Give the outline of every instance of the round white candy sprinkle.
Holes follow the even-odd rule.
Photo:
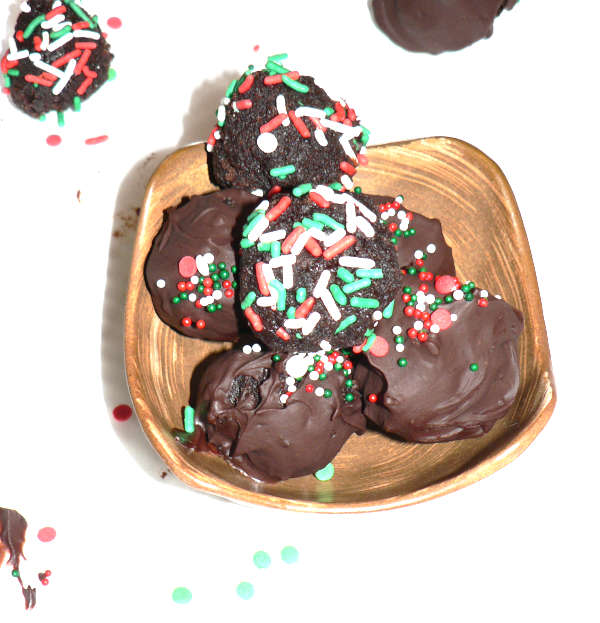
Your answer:
[[[258,188],[251,191],[251,194],[259,197],[263,197],[264,196],[264,192],[262,189]]]
[[[397,325],[394,325],[392,329],[392,333],[395,335],[399,335],[402,333],[402,329],[401,326]]]
[[[207,252],[204,256],[204,260],[209,264],[214,262],[214,258],[215,259],[213,254],[209,252]]]
[[[464,297],[464,293],[462,290],[458,289],[453,292],[453,298],[458,301],[458,300],[462,300]]]
[[[404,200],[404,197],[401,195],[399,195],[395,197],[395,201],[400,204],[402,204]]]
[[[396,215],[396,211],[392,208],[391,208],[387,210],[387,213],[389,217],[392,217]]]
[[[436,249],[436,245],[432,243],[431,242],[428,246],[427,244],[426,251],[429,253],[435,253],[437,248]]]
[[[319,373],[315,371],[311,371],[309,374],[309,378],[312,380],[318,380],[319,376]]]
[[[417,259],[422,259],[423,257],[423,252],[420,250],[416,250],[414,253],[414,257]]]
[[[380,217],[381,219],[381,220],[385,221],[388,220],[389,217],[388,217],[386,212],[383,212]]]
[[[340,355],[336,359],[336,363],[343,363],[344,361],[344,357]]]
[[[397,216],[399,220],[406,219],[407,215],[405,211],[404,210],[400,210],[399,212],[398,210]]]
[[[252,353],[252,347],[249,345],[244,345],[242,349],[242,351],[243,353],[248,355]]]
[[[413,325],[416,330],[419,331],[423,328],[423,322],[419,320],[418,320],[414,322],[414,325]]]
[[[493,296],[497,299],[502,299],[501,295],[497,294]]]
[[[166,283],[164,279],[159,279],[158,281],[157,279],[156,285],[157,287],[162,289],[163,288],[166,286]]]
[[[328,351],[332,349],[331,345],[328,341],[324,340],[322,340],[320,344],[319,343],[320,348],[326,351]]]
[[[430,328],[430,332],[435,334],[439,333],[440,329],[439,325],[435,324],[432,324]]]
[[[318,351],[317,352],[316,354],[320,357],[322,357],[326,355],[326,354],[325,350],[322,350],[322,349]]]
[[[426,303],[430,305],[434,303],[436,298],[435,295],[431,294],[427,294],[425,298]]]
[[[190,279],[191,280],[189,281],[195,285],[199,283],[199,278],[197,275],[193,275]]]
[[[326,361],[324,364],[324,369],[325,371],[329,371],[333,370],[333,365],[330,361]]]
[[[280,397],[280,401],[283,405],[284,404],[286,403],[288,399],[288,395],[286,394],[282,394]]]
[[[292,385],[295,383],[295,379],[293,377],[289,376],[287,377],[286,377],[285,381],[287,385]]]
[[[403,352],[405,348],[404,344],[400,343],[398,343],[395,348],[397,352]]]
[[[256,142],[259,149],[265,153],[271,153],[275,151],[278,147],[278,141],[276,137],[273,133],[269,132],[265,132],[258,135]]]
[[[262,349],[260,345],[261,344],[255,343],[252,346],[252,351],[256,353],[261,352]]]
[[[293,385],[288,385],[287,391],[294,393],[297,389],[296,385],[292,384]]]
[[[207,306],[208,305],[214,303],[214,297],[209,295],[205,297]]]
[[[456,321],[458,317],[457,314],[454,313],[450,315],[450,319],[454,322]]]
[[[383,317],[383,315],[381,311],[377,310],[372,314],[372,318],[374,321],[378,321],[382,319]]]
[[[219,300],[222,298],[223,294],[221,290],[214,290],[212,295],[215,300]]]
[[[195,302],[197,299],[197,295],[193,292],[188,295],[188,301],[193,302]]]
[[[317,387],[314,391],[315,395],[319,397],[322,397],[324,394],[324,388],[322,387]]]
[[[420,302],[415,305],[415,309],[419,310],[420,311],[425,311],[425,305],[422,303]]]
[[[489,294],[487,290],[481,290],[479,294],[481,298],[488,298]]]

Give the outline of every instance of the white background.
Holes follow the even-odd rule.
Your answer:
[[[120,16],[124,27],[109,33],[118,75],[58,129],[53,115],[44,123],[25,117],[0,97],[0,197],[2,214],[0,340],[4,362],[0,398],[0,506],[18,508],[30,522],[23,576],[38,586],[38,608],[27,614],[8,567],[0,568],[0,621],[196,621],[245,616],[250,620],[360,620],[380,618],[408,621],[598,621],[598,560],[598,361],[598,140],[598,4],[593,1],[525,0],[497,20],[494,37],[460,52],[435,57],[402,51],[375,28],[365,2],[344,0],[289,2],[89,0],[85,7],[103,17]],[[185,143],[207,137],[217,101],[229,82],[251,62],[261,66],[267,53],[290,52],[289,66],[315,77],[331,93],[346,97],[372,132],[372,144],[435,135],[455,136],[474,144],[498,163],[511,183],[525,222],[538,275],[558,390],[558,405],[546,429],[518,460],[477,485],[417,507],[350,517],[304,515],[242,507],[183,487],[170,475],[162,481],[163,464],[147,444],[134,417],[124,425],[112,422],[112,408],[128,401],[122,358],[122,316],[135,223],[146,181],[163,156]],[[300,562],[288,567],[277,558],[280,548],[289,543],[299,548]],[[260,548],[272,555],[272,568],[258,572],[250,558]],[[189,587],[194,597],[188,605],[173,604],[170,591],[177,586]],[[256,597],[244,603],[234,589],[241,579],[255,583]],[[0,27],[11,28],[18,2],[2,2]],[[58,538],[47,545],[36,540],[39,527],[55,526]],[[84,146],[83,139],[104,133],[111,137],[104,145]],[[47,587],[39,586],[36,575],[47,568],[54,572]],[[52,132],[62,135],[62,145],[51,149],[44,141]]]

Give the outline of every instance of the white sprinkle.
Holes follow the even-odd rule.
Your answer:
[[[356,219],[356,225],[367,238],[371,238],[375,235],[375,231],[369,222],[362,216],[358,216]]]
[[[320,296],[321,301],[325,307],[328,313],[334,321],[338,322],[341,318],[341,313],[332,295],[328,289],[324,289]]]
[[[454,323],[458,318],[457,314],[453,313],[450,316],[450,318]]]
[[[64,14],[59,14],[48,20],[41,22],[41,28],[47,30],[52,29],[56,32],[62,29],[63,25],[62,23],[65,19]],[[73,25],[70,21],[68,25]]]
[[[334,365],[330,361],[326,361],[324,364],[324,370],[327,372],[333,370]]]
[[[313,237],[315,231],[320,232],[315,228],[309,228],[309,229],[301,233],[297,239],[292,246],[290,252],[295,256],[300,254],[304,248],[305,245],[310,238]]]
[[[317,185],[314,190],[323,197],[326,201],[332,201],[335,193],[331,187],[323,185]]]
[[[342,196],[346,199],[353,202],[356,205],[363,216],[372,223],[375,223],[377,220],[377,215],[371,210],[361,202],[351,195],[345,192]]]
[[[57,8],[57,7],[62,5],[62,1],[60,0],[55,0],[53,3],[51,8],[53,9]]]
[[[213,254],[209,252],[208,252],[204,254],[204,258],[207,263],[213,263],[215,258]]]
[[[267,283],[269,283],[273,280],[275,279],[274,273],[272,267],[268,264],[264,264],[262,267],[263,274]]]
[[[345,174],[341,176],[340,180],[343,185],[346,189],[350,190],[353,188],[353,184],[352,179],[347,175]]]
[[[425,304],[420,302],[415,305],[415,309],[416,309],[423,312],[425,311]]]
[[[402,333],[402,329],[401,326],[398,325],[394,325],[392,329],[392,333],[395,335],[399,335]]]
[[[80,29],[73,32],[75,38],[87,38],[95,40],[99,40],[101,35],[99,33],[89,30]]]
[[[206,144],[206,149],[208,152],[212,152],[214,148],[214,146],[210,144]]]
[[[346,234],[346,229],[335,229],[331,234],[327,235],[323,242],[325,247],[329,247],[331,246],[343,238]]]
[[[323,131],[319,128],[317,128],[314,133],[315,138],[317,141],[322,147],[326,147],[328,145],[328,141]]]
[[[344,361],[344,357],[340,355],[336,359],[336,363],[343,363]]]
[[[402,204],[404,200],[404,197],[401,195],[399,195],[395,197],[395,201],[400,204]]]
[[[217,122],[220,123],[224,123],[226,116],[226,112],[225,107],[222,103],[218,106],[217,113]]]
[[[10,61],[21,60],[28,57],[29,56],[29,52],[28,50],[24,50],[18,51],[15,47],[15,51],[7,55],[7,60]]]
[[[218,301],[219,300],[222,298],[223,294],[224,293],[220,290],[214,290],[212,295],[214,299]]]
[[[413,325],[416,330],[419,331],[423,329],[423,322],[419,320],[418,320],[414,322],[414,325]]]
[[[52,74],[57,77],[62,79],[64,75],[63,71],[57,68],[42,61],[40,53],[35,52],[35,53],[30,54],[29,60],[38,68],[42,70]]]
[[[312,237],[317,240],[323,242],[328,238],[328,234],[327,234],[322,231],[318,229],[315,228],[311,231],[313,231]]]
[[[500,299],[501,301],[502,297],[502,296],[498,294],[497,294],[493,296],[497,299]]]
[[[197,296],[196,293],[193,292],[188,295],[188,300],[193,303],[194,302],[197,300]]]
[[[287,115],[287,109],[284,94],[279,94],[276,99],[276,107],[279,114],[283,114]],[[286,118],[281,125],[288,126],[290,122],[289,118]]]
[[[220,104],[224,105],[222,106],[227,106],[230,102],[231,101],[230,98],[226,97],[224,97],[220,100]]]
[[[31,12],[31,8],[26,0],[20,4],[20,11],[26,13],[27,13]]]
[[[196,256],[196,266],[199,273],[204,276],[208,276],[210,273],[209,264],[203,255],[200,254]]]
[[[205,297],[206,299],[207,305],[214,303],[215,300],[213,296],[210,295]]]
[[[407,215],[405,211],[403,210],[401,210],[397,212],[398,219],[403,219],[407,218]]]
[[[314,363],[314,358],[310,355],[306,353],[297,353],[288,358],[285,364],[285,369],[292,379],[292,380],[303,377],[308,372],[308,367]]]
[[[74,37],[73,33],[70,32],[50,44],[48,44],[47,49],[50,52],[54,51],[72,41]],[[80,32],[79,30],[75,32]]]
[[[257,241],[261,234],[263,234],[270,225],[270,221],[264,216],[261,216],[248,234],[247,239],[254,242]]]
[[[313,295],[317,298],[321,298],[322,294],[326,290],[331,277],[331,270],[324,270],[319,277],[315,286],[313,290]]]
[[[374,329],[375,328],[378,326],[379,322],[377,321],[375,321],[373,325]]]
[[[302,328],[302,335],[309,335],[313,331],[320,320],[321,316],[318,312],[312,312],[308,317]]]
[[[432,243],[431,243],[427,245],[426,250],[427,252],[431,254],[436,252],[436,245]]]
[[[463,299],[464,297],[464,293],[462,290],[458,289],[454,291],[452,295],[454,299],[458,301]]]
[[[420,250],[416,250],[414,253],[414,257],[417,259],[422,259],[423,257],[423,252]]]
[[[402,231],[406,231],[409,229],[410,221],[406,218],[400,220],[399,229]]]
[[[396,211],[392,208],[391,208],[387,210],[386,213],[390,218],[396,215]]]
[[[306,116],[318,118],[325,118],[326,114],[324,110],[313,107],[303,106],[299,106],[295,111],[296,116],[301,117]]]
[[[315,395],[319,397],[322,397],[324,394],[324,388],[322,387],[317,387],[314,391]]]
[[[356,154],[350,145],[348,137],[344,135],[344,136],[340,137],[339,142],[343,149],[345,153],[351,160],[356,161]]]
[[[257,306],[262,307],[271,307],[275,306],[277,302],[277,298],[273,296],[261,296],[263,297],[258,297],[256,301]]]
[[[353,256],[341,256],[338,260],[339,265],[344,267],[351,268],[359,268],[370,269],[375,267],[375,261],[369,258],[365,258]]]
[[[221,131],[219,130],[215,130],[214,132],[214,136],[215,140],[220,140],[221,138]]]
[[[346,218],[346,229],[348,233],[355,233],[357,228],[356,221],[356,210],[355,206],[353,202],[347,201],[345,206]]]
[[[481,298],[488,298],[489,294],[487,290],[481,290],[479,294]]]
[[[270,243],[274,241],[283,240],[286,236],[286,232],[284,229],[280,229],[262,234],[259,238],[259,242],[264,243]]]
[[[439,325],[438,325],[434,323],[430,327],[430,332],[435,334],[439,333],[440,329]]]
[[[243,346],[242,350],[244,354],[248,354],[247,355],[252,353],[252,347],[249,345],[247,344]]]
[[[294,393],[297,389],[296,385],[294,384],[290,384],[292,385],[288,385],[287,391]]]
[[[285,254],[271,259],[268,264],[272,269],[281,267],[286,266],[290,266],[296,263],[296,256],[291,254]]]
[[[164,279],[160,279],[156,281],[156,286],[161,289],[165,287],[166,285],[166,283]]]
[[[292,266],[288,265],[283,267],[282,272],[282,283],[285,289],[288,290],[294,287],[294,271]]]
[[[383,213],[382,213],[380,218],[382,219],[380,220],[387,221],[389,217],[388,216],[385,212]]]
[[[251,191],[251,194],[259,197],[263,197],[264,195],[264,191],[261,189],[258,188]]]
[[[425,302],[429,305],[433,304],[435,302],[435,298],[436,298],[434,294],[427,294],[425,298]]]
[[[355,138],[359,136],[362,132],[362,128],[359,126],[350,126],[324,118],[321,120],[321,124],[325,127],[333,130],[347,136],[349,138]]]
[[[260,345],[261,344],[255,343],[252,346],[252,351],[256,353],[261,352],[262,350],[262,349]]]
[[[199,301],[201,305],[201,306],[205,307],[209,304],[208,301],[208,297],[201,297]]]
[[[276,137],[273,133],[269,132],[264,132],[259,134],[256,140],[257,145],[262,152],[267,153],[271,153],[278,149],[278,141]]]
[[[49,34],[47,31],[43,31],[45,32],[42,32],[42,41],[40,45],[40,49],[43,51],[47,51],[50,40]]]
[[[403,352],[405,348],[405,345],[401,343],[397,343],[399,344],[396,344],[395,348],[397,352]]]
[[[199,277],[196,275],[194,275],[190,277],[190,282],[195,285],[197,285],[199,282]]]
[[[306,319],[305,318],[301,318],[295,319],[286,319],[284,322],[284,326],[285,328],[294,329],[302,329],[305,324]]]
[[[332,203],[339,204],[344,204],[348,200],[354,201],[352,196],[346,193],[337,193],[331,189],[331,197],[327,199]]]
[[[322,340],[319,345],[322,350],[327,351],[331,350],[332,348],[331,344],[326,340]]]
[[[378,321],[382,319],[383,317],[383,315],[381,311],[377,310],[372,314],[372,318],[374,321]]]
[[[288,395],[284,393],[283,395],[282,393],[279,399],[282,404],[285,404],[288,400]]]
[[[314,371],[313,371],[309,373],[309,379],[312,380],[318,380],[320,375],[319,374],[318,372]]]
[[[53,87],[52,90],[53,95],[59,95],[64,89],[71,78],[74,72],[77,63],[76,59],[71,59],[68,63],[65,71],[63,75],[56,83]]]

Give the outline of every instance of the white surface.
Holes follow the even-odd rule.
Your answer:
[[[404,621],[598,620],[597,587],[598,536],[596,440],[599,432],[597,308],[598,149],[597,38],[600,9],[595,2],[524,1],[497,20],[494,37],[461,52],[432,58],[400,50],[375,28],[364,1],[303,2],[87,1],[86,8],[123,19],[123,29],[109,32],[118,75],[58,129],[53,115],[44,124],[29,119],[0,98],[2,238],[0,257],[3,273],[0,337],[4,359],[0,429],[0,505],[19,509],[30,522],[22,575],[38,587],[38,608],[27,614],[8,567],[0,568],[0,621],[191,621],[248,616],[248,620],[361,620],[382,615]],[[134,226],[145,183],[162,157],[180,145],[208,136],[218,96],[249,62],[261,64],[268,53],[289,51],[291,66],[313,76],[331,93],[346,96],[372,131],[372,143],[434,135],[456,136],[478,146],[501,166],[513,188],[526,225],[539,278],[558,389],[558,405],[550,423],[524,455],[493,476],[458,493],[408,509],[351,517],[319,517],[246,508],[183,488],[171,475],[161,481],[162,463],[146,443],[136,422],[112,423],[112,407],[129,401],[122,360],[122,315]],[[299,547],[300,563],[291,567],[278,561],[278,550],[287,543]],[[250,557],[258,549],[266,549],[275,561],[268,571],[254,569]],[[180,584],[193,590],[193,600],[185,606],[173,604],[170,591]],[[234,594],[241,579],[255,583],[256,597],[245,603]],[[50,544],[39,543],[35,534],[44,524],[55,527],[59,536]],[[0,24],[8,23],[19,2],[3,3]],[[104,144],[86,148],[83,139],[106,133],[111,138]],[[35,575],[46,568],[54,571],[48,587],[40,586]],[[46,147],[45,137],[54,132],[64,137],[60,148]]]

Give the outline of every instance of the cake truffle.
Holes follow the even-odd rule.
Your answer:
[[[21,575],[19,570],[20,560],[23,555],[23,550],[27,526],[27,522],[23,516],[18,512],[14,510],[0,507],[0,567],[1,567],[8,552],[8,557],[7,564],[12,565],[12,575],[16,578],[20,585],[25,601],[25,609],[32,609],[36,604],[36,589],[29,585],[25,586],[22,580]]]
[[[196,393],[196,414],[204,427],[207,441],[231,464],[257,480],[271,482],[313,473],[331,462],[351,434],[365,431],[366,421],[361,412],[360,394],[352,377],[352,364],[346,354],[336,351],[287,355],[265,351],[259,344],[246,341],[243,345],[216,356],[203,371]]]
[[[15,105],[29,115],[37,118],[50,111],[62,112],[70,107],[78,111],[82,101],[91,96],[109,77],[109,70],[113,56],[99,26],[97,17],[92,17],[74,0],[55,1],[51,0],[29,0],[21,4],[22,12],[17,19],[14,36],[8,38],[9,49],[2,58],[1,65],[5,88],[9,88],[10,98]]]
[[[373,15],[378,26],[390,39],[406,50],[436,54],[446,51],[459,50],[481,39],[492,36],[494,19],[505,9],[512,9],[518,0],[373,0],[372,5]]]
[[[238,338],[240,322],[243,327],[245,322],[236,303],[237,281],[237,260],[233,242],[239,235],[239,228],[245,217],[258,202],[255,196],[237,189],[228,190],[183,199],[180,205],[165,210],[161,229],[155,238],[145,264],[145,278],[155,311],[164,323],[186,336],[211,340],[232,340]]]
[[[519,387],[519,372],[517,342],[523,326],[522,314],[502,300],[491,296],[470,282],[461,284],[455,276],[443,275],[424,283],[415,276],[409,276],[403,292],[395,301],[393,315],[380,321],[376,329],[376,340],[367,355],[371,370],[366,375],[364,367],[358,376],[364,390],[367,417],[385,431],[410,441],[425,442],[447,441],[479,436],[489,431],[497,420],[506,414],[514,401]]]
[[[369,206],[367,197],[348,192],[339,193],[326,186],[320,185],[300,197],[281,193],[261,202],[250,215],[242,231],[240,258],[240,294],[241,306],[254,333],[274,351],[318,351],[324,341],[337,349],[362,343],[372,330],[374,320],[392,301],[401,283],[401,276],[394,248],[388,238],[385,226]]]
[[[217,124],[207,141],[209,169],[213,182],[222,187],[234,186],[251,190],[260,189],[266,192],[275,187],[285,190],[319,184],[331,184],[352,188],[352,177],[360,161],[365,161],[361,152],[368,139],[368,131],[360,125],[355,111],[340,99],[333,99],[308,76],[303,76],[282,66],[284,54],[268,58],[265,70],[254,72],[252,66],[239,79],[232,82],[217,110]]]

